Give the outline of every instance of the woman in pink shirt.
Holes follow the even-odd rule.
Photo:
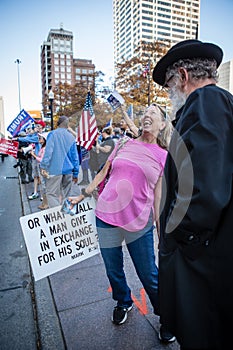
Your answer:
[[[39,138],[39,142],[41,145],[41,147],[37,155],[33,152],[35,151],[31,151],[31,155],[36,159],[39,164],[43,158],[45,151],[47,137],[48,133],[45,132],[45,133],[38,134]],[[42,204],[37,207],[42,210],[49,208],[46,195],[46,189],[45,180],[43,176],[40,176],[40,187],[42,199]]]
[[[111,170],[109,179],[104,189],[97,200],[96,213],[96,222],[101,252],[112,289],[113,299],[118,302],[114,309],[112,320],[115,324],[123,324],[127,318],[127,314],[132,308],[131,291],[127,283],[123,267],[123,258],[122,245],[124,240],[134,265],[137,273],[149,297],[154,309],[155,314],[159,314],[158,307],[158,269],[155,262],[153,231],[155,223],[159,235],[159,210],[161,195],[161,186],[163,171],[167,154],[167,148],[171,133],[171,124],[167,119],[165,111],[158,105],[153,104],[147,108],[141,120],[142,128],[141,134],[138,138],[125,140],[124,145],[119,148],[120,140],[111,154],[103,168],[80,196],[76,197],[70,197],[71,207],[91,194],[106,175],[111,165]],[[176,340],[171,334],[169,341]]]

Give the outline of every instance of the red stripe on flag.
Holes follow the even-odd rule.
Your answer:
[[[86,101],[85,106],[80,119],[78,128],[77,133],[77,143],[82,146],[86,148],[88,150],[90,150],[96,139],[98,134],[98,130],[95,115],[94,115],[91,103],[91,98],[89,92],[86,99]],[[91,116],[91,112],[93,113]]]

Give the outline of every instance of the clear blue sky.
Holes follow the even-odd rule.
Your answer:
[[[40,48],[41,44],[45,41],[51,28],[58,28],[63,22],[63,28],[72,31],[74,36],[74,57],[92,59],[97,69],[109,76],[113,74],[113,29],[112,0],[39,0],[0,0],[0,28],[1,32],[0,39],[1,54],[0,75],[0,96],[3,96],[6,127],[17,116],[19,109],[17,72],[17,66],[14,62],[18,57],[21,61],[20,68],[21,106],[26,110],[36,110],[41,109]],[[215,43],[222,47],[224,54],[223,62],[233,59],[233,0],[201,0],[201,22],[199,40]]]

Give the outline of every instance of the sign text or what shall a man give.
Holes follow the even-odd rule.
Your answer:
[[[88,198],[78,204],[78,213],[73,216],[61,212],[61,206],[24,216],[20,218],[20,222],[27,248],[31,264],[34,277],[36,281],[95,255],[99,252],[98,240],[95,222],[95,215],[94,210],[95,206],[95,202],[93,198]]]

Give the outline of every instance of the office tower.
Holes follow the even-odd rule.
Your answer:
[[[178,42],[187,39],[195,39],[197,36],[197,31],[200,20],[200,0],[115,0],[113,2],[114,30],[114,63],[120,63],[133,57],[136,49],[142,41],[150,43],[159,40],[164,40],[168,41],[173,45]]]
[[[41,69],[42,91],[42,102],[48,93],[54,86],[60,82],[72,84],[72,74],[73,52],[73,33],[70,31],[64,30],[62,25],[60,29],[50,29],[47,40],[41,45]]]
[[[75,58],[73,60],[74,77],[75,83],[80,84],[78,85],[94,89],[94,82],[95,66],[92,62],[92,60]]]
[[[43,107],[46,105],[45,101],[48,100],[48,92],[60,83],[73,85],[77,84],[85,88],[94,88],[94,82],[95,66],[90,59],[73,58],[73,32],[63,29],[62,24],[59,29],[50,29],[47,39],[41,46],[41,72],[42,94],[42,101]]]
[[[226,62],[220,65],[219,70],[218,68],[219,76],[219,80],[218,85],[223,88],[227,90],[231,93],[233,94],[233,59],[231,60]]]

